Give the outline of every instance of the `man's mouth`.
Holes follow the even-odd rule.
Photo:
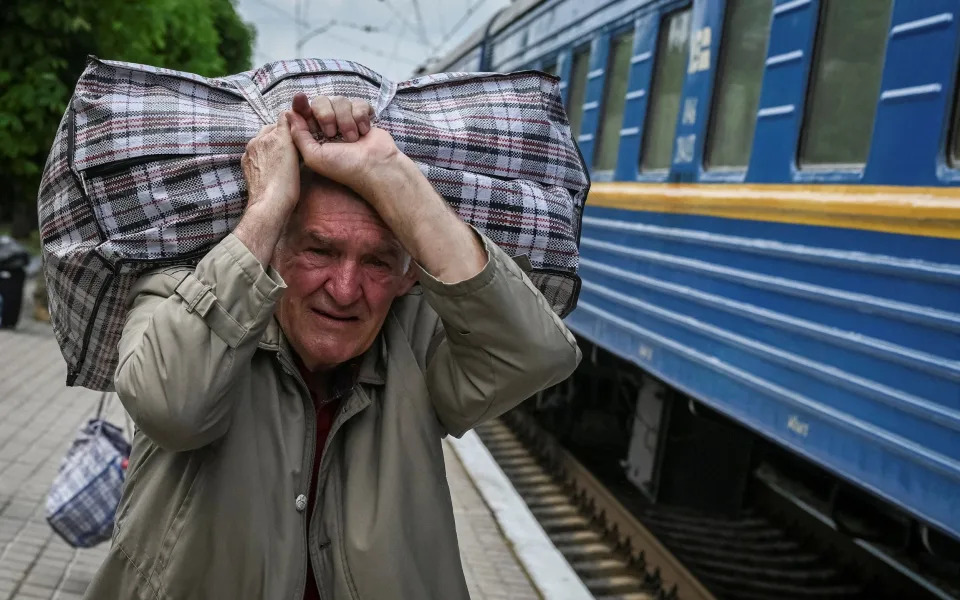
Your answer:
[[[331,320],[345,323],[358,320],[358,317],[355,316],[333,313],[317,309],[312,309],[314,313],[320,316]]]

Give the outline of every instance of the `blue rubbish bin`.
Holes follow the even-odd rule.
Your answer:
[[[30,260],[30,255],[24,247],[8,236],[0,236],[0,328],[11,328],[15,327],[19,319],[22,304],[24,284],[26,277],[26,268]]]

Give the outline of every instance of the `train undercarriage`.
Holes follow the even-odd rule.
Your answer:
[[[741,425],[629,363],[582,338],[583,362],[571,378],[531,399],[517,411],[523,416],[506,415],[507,424],[529,421],[575,457],[718,598],[960,598],[960,544],[895,507]]]

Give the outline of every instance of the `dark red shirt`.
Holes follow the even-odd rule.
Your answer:
[[[307,495],[308,501],[307,522],[308,526],[314,509],[317,481],[324,446],[330,432],[340,403],[338,394],[326,388],[326,378],[318,378],[308,371],[297,361],[300,373],[306,383],[311,395],[316,412],[316,443],[314,453],[313,470],[310,481],[309,491]],[[308,555],[308,568],[303,600],[321,600],[311,562]],[[325,401],[333,396],[334,400]]]

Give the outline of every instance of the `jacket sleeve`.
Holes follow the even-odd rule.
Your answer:
[[[500,415],[542,389],[558,383],[570,375],[579,363],[581,355],[574,337],[518,265],[495,244],[481,235],[489,260],[481,272],[469,280],[452,284],[444,284],[422,269],[420,279],[425,298],[441,319],[442,330],[439,343],[431,344],[433,351],[427,358],[426,379],[432,402],[442,424],[448,433],[458,437],[481,422]]]
[[[139,428],[159,446],[175,451],[195,449],[210,443],[225,434],[230,424],[234,405],[229,389],[239,372],[248,367],[263,333],[273,316],[275,304],[285,289],[282,279],[271,267],[267,272],[240,240],[231,234],[207,253],[195,268],[173,267],[152,272],[139,279],[131,292],[128,314],[119,345],[119,362],[115,377],[115,387],[122,402]]]

